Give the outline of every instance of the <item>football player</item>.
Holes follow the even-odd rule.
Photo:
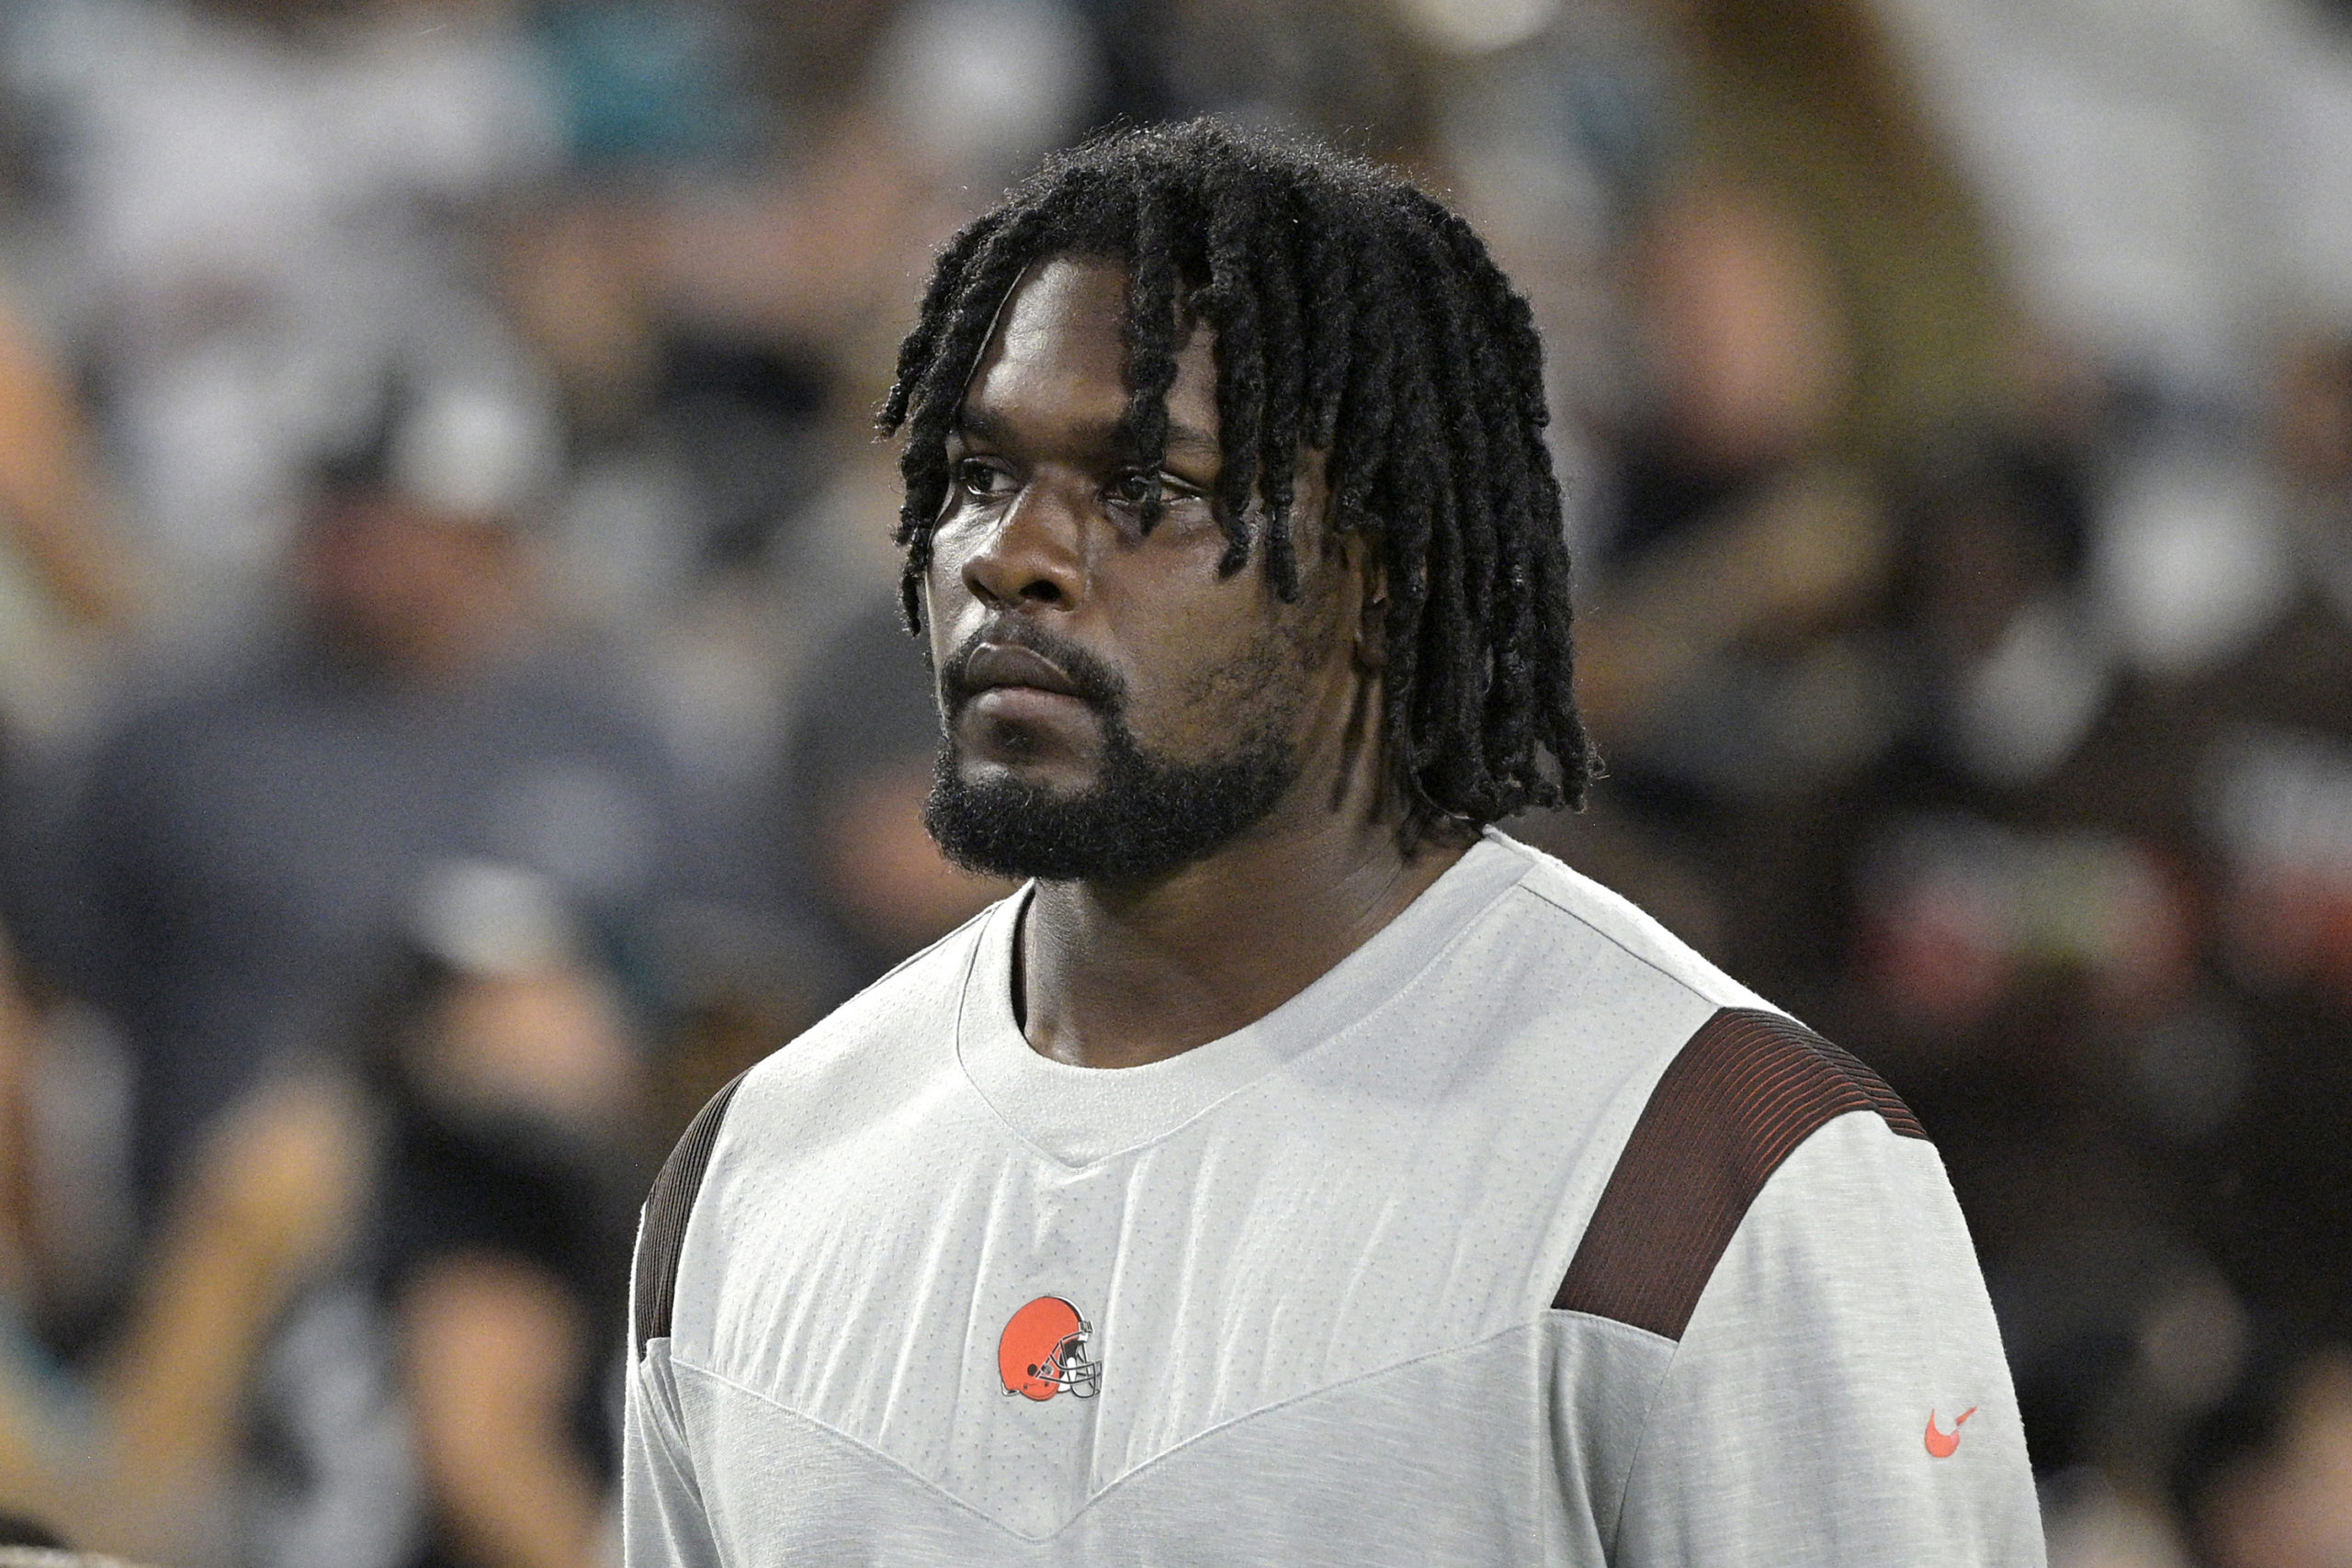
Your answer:
[[[1904,1104],[1863,1066],[1719,972],[1627,902],[1493,829],[1517,811],[1578,802],[1595,768],[1571,694],[1567,567],[1531,312],[1462,219],[1406,182],[1315,147],[1200,123],[1121,134],[1060,157],[955,239],[940,257],[881,422],[904,436],[906,613],[930,650],[945,734],[926,821],[951,856],[1027,884],[737,1081],[690,1129],[647,1205],[637,1257],[624,1529],[632,1568],[830,1564],[2036,1564],[2043,1553],[2018,1411],[1977,1265],[1937,1154]]]

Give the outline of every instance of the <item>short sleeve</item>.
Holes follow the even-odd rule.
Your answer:
[[[2045,1558],[2026,1448],[1998,1333],[1962,1216],[1932,1145],[1896,1134],[1880,1115],[1849,1112],[1825,1122],[1781,1162],[1748,1206],[1696,1299],[1642,1427],[1618,1520],[1612,1562],[1622,1568],[1932,1562],[1956,1568],[2040,1568]]]

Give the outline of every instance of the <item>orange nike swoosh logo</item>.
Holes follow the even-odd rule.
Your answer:
[[[1939,1429],[1934,1410],[1930,1411],[1924,1439],[1927,1450],[1933,1458],[1947,1458],[1956,1451],[1961,1440],[1960,1427],[1977,1411],[1973,1405],[1955,1419],[1951,1431],[1947,1433]]]

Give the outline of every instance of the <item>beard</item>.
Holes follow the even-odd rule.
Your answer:
[[[977,783],[965,777],[955,722],[972,693],[962,678],[976,637],[941,671],[949,716],[923,818],[926,829],[951,861],[977,872],[998,876],[1127,885],[1148,881],[1210,856],[1263,820],[1300,776],[1299,757],[1280,722],[1243,723],[1239,742],[1220,757],[1183,762],[1154,755],[1141,745],[1124,717],[1125,686],[1115,672],[1079,647],[1026,629],[997,640],[1016,640],[1054,660],[1101,716],[1100,766],[1094,782],[1075,792],[1000,777]]]

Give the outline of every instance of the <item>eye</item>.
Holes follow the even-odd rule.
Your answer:
[[[1138,470],[1122,473],[1106,488],[1105,496],[1109,503],[1125,510],[1138,510],[1150,498],[1153,477]],[[1201,500],[1203,491],[1170,473],[1163,472],[1158,475],[1159,495],[1163,507],[1173,508],[1188,502]]]
[[[984,458],[966,458],[956,464],[956,485],[964,494],[981,499],[1001,499],[1012,494],[1016,486],[1012,475],[998,463]]]

